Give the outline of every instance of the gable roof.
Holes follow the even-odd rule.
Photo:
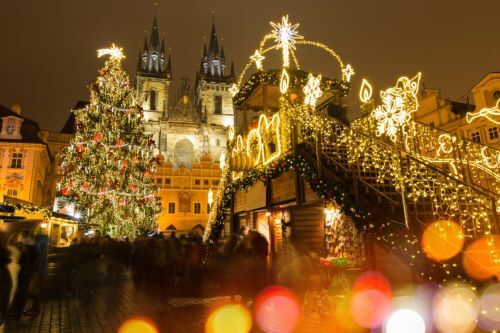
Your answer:
[[[1,118],[11,116],[23,119],[21,126],[21,139],[6,139],[4,138],[0,139],[0,142],[15,142],[34,143],[47,145],[38,135],[40,131],[39,124],[35,121],[25,117],[19,114],[0,104],[0,129],[3,121]]]

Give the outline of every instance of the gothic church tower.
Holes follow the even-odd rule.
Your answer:
[[[144,49],[140,52],[137,66],[136,81],[136,86],[143,99],[143,108],[146,121],[157,121],[166,116],[167,109],[169,101],[169,88],[172,76],[171,73],[171,58],[168,54],[168,61],[165,49],[165,41],[160,42],[156,17],[155,17],[149,42],[146,37],[144,44]]]
[[[215,125],[228,126],[234,124],[234,111],[231,92],[229,90],[232,85],[235,81],[234,65],[231,63],[230,75],[226,75],[226,62],[224,52],[224,47],[219,48],[217,34],[215,28],[215,24],[213,24],[210,39],[210,43],[208,49],[205,43],[203,50],[203,55],[201,59],[199,72],[196,77],[196,104],[198,109],[206,123]]]

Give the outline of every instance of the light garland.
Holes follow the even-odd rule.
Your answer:
[[[500,99],[498,99],[495,106],[491,108],[484,108],[476,112],[467,112],[466,117],[467,122],[470,123],[477,119],[484,118],[488,119],[490,121],[496,124],[500,124]]]
[[[250,59],[255,62],[255,63],[257,70],[262,70],[262,62],[266,57],[260,54],[259,51],[260,50],[255,50],[254,56],[253,54],[250,58]]]
[[[311,74],[309,74],[308,79],[306,86],[304,86],[303,91],[305,96],[304,103],[304,104],[309,106],[313,109],[315,108],[317,99],[322,96],[323,93],[320,87],[321,79],[321,74],[316,77],[315,77]]]

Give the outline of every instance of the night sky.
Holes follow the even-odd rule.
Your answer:
[[[249,1],[237,0],[195,1],[191,0],[173,1],[161,0],[156,10],[159,22],[159,30],[164,34],[167,46],[171,49],[174,80],[173,86],[177,87],[179,78],[186,73],[193,80],[199,64],[204,37],[209,36],[214,11],[218,36],[223,39],[227,61],[234,59],[237,72],[241,70],[265,33],[270,31],[269,21],[279,21],[283,14],[290,14],[290,22],[300,22],[300,33],[310,40],[322,41],[338,52],[346,63],[352,64],[357,74],[353,80],[356,94],[361,77],[369,78],[377,91],[392,85],[401,74],[413,75],[418,71],[423,71],[423,81],[427,88],[441,88],[444,97],[460,100],[467,95],[470,88],[489,72],[500,70],[500,43],[498,39],[500,0],[420,0],[416,1],[396,0],[269,0]],[[96,49],[108,46],[114,42],[124,47],[128,57],[125,64],[130,74],[135,73],[138,52],[142,46],[146,31],[150,32],[155,13],[154,0],[30,0],[18,1],[0,0],[0,104],[21,103],[25,116],[39,121],[42,129],[60,130],[76,100],[88,98],[87,84],[95,78],[102,61],[96,58]],[[330,77],[339,77],[337,65],[321,52],[304,49],[298,56],[303,69],[324,74]],[[353,113],[357,106],[348,101]]]

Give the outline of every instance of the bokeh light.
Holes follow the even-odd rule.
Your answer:
[[[465,333],[474,331],[479,311],[479,304],[475,292],[468,286],[458,284],[454,284],[443,288],[436,297],[434,304],[434,321],[435,325],[440,331],[444,332]]]
[[[118,329],[118,333],[158,333],[158,330],[153,323],[146,319],[138,318],[134,318],[124,322]]]
[[[255,318],[260,328],[267,333],[283,333],[292,332],[298,323],[300,312],[299,302],[293,293],[289,290],[283,287],[277,286],[273,286],[262,291],[257,298],[255,304]]]
[[[353,294],[350,306],[351,314],[356,323],[364,327],[373,328],[380,326],[390,310],[392,293],[390,286],[386,279],[379,272],[370,271],[359,276],[356,281],[353,288]]]
[[[248,333],[252,326],[252,320],[251,315],[247,308],[239,304],[228,304],[218,308],[209,315],[205,327],[205,333]]]
[[[439,221],[433,223],[426,227],[422,236],[422,248],[426,255],[436,261],[445,261],[457,255],[462,250],[464,243],[464,234],[460,225],[450,221]]]
[[[426,328],[425,323],[422,317],[415,311],[408,309],[401,309],[391,314],[385,325],[385,333],[425,333]]]
[[[479,319],[478,323],[480,327],[484,330],[492,331],[495,330],[500,330],[500,284],[496,283],[487,287],[482,293],[479,301],[480,307]]]
[[[478,280],[486,280],[495,276],[500,279],[500,235],[488,235],[490,236],[485,236],[475,241],[468,246],[464,252],[463,261],[463,267],[467,274],[471,277]]]

